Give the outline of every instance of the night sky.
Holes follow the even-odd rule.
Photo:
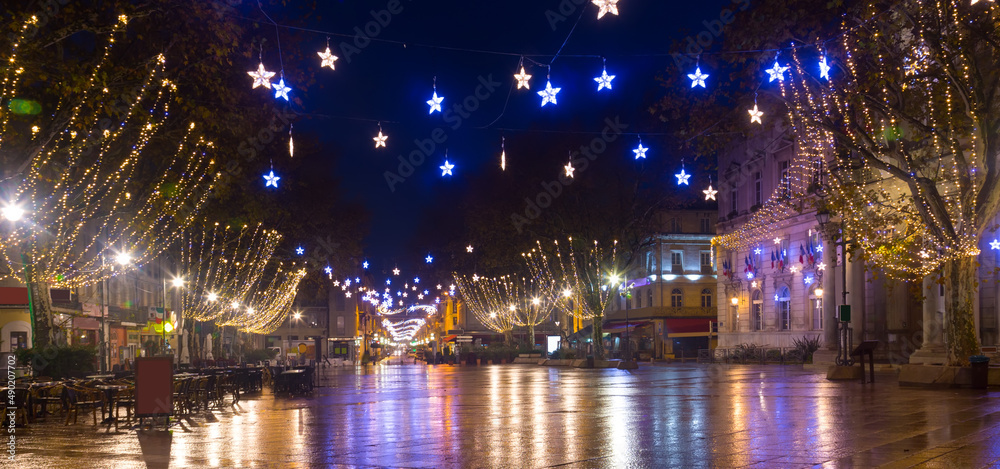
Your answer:
[[[297,135],[308,133],[321,142],[322,151],[287,178],[308,178],[316,197],[325,197],[323,180],[339,181],[340,198],[362,202],[371,213],[372,223],[364,254],[374,265],[417,268],[427,254],[443,257],[445,244],[458,242],[463,220],[456,206],[482,188],[484,178],[502,177],[499,166],[501,138],[505,138],[509,169],[523,164],[539,169],[538,180],[557,178],[568,152],[591,140],[604,126],[604,119],[615,115],[631,125],[626,136],[609,149],[623,165],[636,164],[632,154],[640,135],[651,159],[669,160],[672,169],[682,156],[671,143],[670,130],[649,115],[648,107],[664,94],[655,77],[674,65],[672,45],[707,29],[703,22],[717,19],[724,8],[738,9],[741,4],[728,1],[682,2],[655,0],[620,0],[620,14],[597,19],[598,7],[582,0],[477,2],[450,0],[389,2],[381,1],[322,3],[315,15],[304,19],[299,8],[266,12],[281,25],[281,34],[302,34],[317,52],[325,48],[328,34],[332,51],[340,57],[335,70],[319,69],[319,59],[306,63],[285,63],[284,67],[314,67],[317,85],[296,92],[305,102],[304,118],[294,126]],[[414,140],[428,140],[436,131],[448,138],[407,178],[390,189],[385,172],[399,173],[399,158],[419,149]],[[445,112],[461,101],[478,106],[460,119],[427,112],[435,76]],[[537,91],[544,88],[549,63],[553,86],[562,88],[556,105],[541,106]],[[513,78],[523,53],[526,72],[532,75],[531,90],[517,90]],[[594,78],[601,75],[604,56],[609,74],[616,75],[612,90],[598,91]],[[369,44],[347,36],[367,27],[379,33]],[[379,121],[389,138],[387,150],[373,148]],[[398,12],[380,14],[387,26],[375,28],[372,12],[385,10],[392,4]],[[446,149],[449,161],[456,166],[451,179],[440,176]],[[247,2],[239,9],[250,18],[263,19],[263,13]],[[664,183],[670,183],[672,173],[663,172]]]

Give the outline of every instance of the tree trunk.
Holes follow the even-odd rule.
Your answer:
[[[528,333],[529,331],[529,338],[528,345],[529,349],[534,350],[535,342],[535,329],[534,324],[529,324],[528,329],[529,327]]]
[[[603,344],[603,317],[594,317],[592,326],[593,330],[592,338],[593,348],[593,356],[595,360],[605,360],[605,350]]]
[[[975,257],[968,256],[947,261],[944,266],[944,277],[946,308],[945,315],[945,329],[948,346],[948,356],[949,364],[956,366],[968,366],[970,356],[980,354],[980,348],[975,328],[974,296],[976,292],[977,282],[977,262]]]
[[[505,331],[504,332],[504,336],[505,344],[510,346],[513,342],[513,331],[511,330],[507,330]]]
[[[37,351],[55,345],[55,331],[49,286],[47,283],[37,282],[29,282],[30,300],[34,315],[33,322],[33,348]]]

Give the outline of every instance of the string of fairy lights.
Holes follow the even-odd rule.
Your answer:
[[[526,327],[533,331],[535,327],[548,321],[557,307],[551,292],[552,285],[536,283],[534,279],[509,275],[495,278],[469,277],[455,274],[454,277],[461,297],[478,320],[489,329],[507,335],[515,326]]]
[[[85,86],[71,99],[62,100],[55,112],[61,112],[65,103],[74,102],[64,126],[44,129],[33,124],[30,137],[11,128],[15,112],[0,113],[0,151],[19,151],[33,148],[29,167],[5,210],[5,218],[16,218],[13,229],[4,232],[0,246],[5,268],[0,277],[27,279],[57,287],[76,287],[93,284],[154,260],[177,239],[208,199],[215,164],[213,143],[195,134],[195,123],[190,123],[172,153],[162,146],[149,147],[151,140],[162,133],[168,124],[170,94],[176,87],[163,76],[165,57],[157,56],[136,96],[125,102],[124,117],[116,125],[101,127],[103,103],[111,97],[108,89],[97,84],[109,64],[116,37],[124,31],[128,18],[120,16]],[[18,51],[27,31],[39,22],[34,16],[26,22],[7,62],[0,99],[7,103],[16,100],[26,77],[18,63]],[[143,177],[139,180],[140,162],[161,161],[159,174],[150,179],[150,166],[142,165]],[[17,217],[10,216],[15,207]]]

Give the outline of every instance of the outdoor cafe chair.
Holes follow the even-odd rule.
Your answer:
[[[131,423],[132,419],[133,411],[135,407],[135,387],[128,387],[118,391],[114,398],[113,409],[115,421],[115,426],[117,431],[120,420],[119,415],[119,409],[124,406],[126,410],[126,421]]]
[[[56,405],[60,412],[64,411],[66,407],[65,395],[65,385],[59,384],[57,385],[45,386],[30,389],[31,395],[32,405],[38,407],[37,411],[33,410],[33,415],[38,416],[43,415],[48,412],[49,405]]]
[[[94,425],[97,426],[97,410],[104,407],[105,395],[102,390],[80,387],[67,387],[67,391],[69,406],[69,410],[66,417],[65,425],[69,425],[71,417],[74,424],[77,424],[80,409],[90,410],[93,416]]]

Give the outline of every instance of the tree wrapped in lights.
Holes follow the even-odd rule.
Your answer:
[[[487,328],[504,335],[506,344],[512,342],[512,331],[517,324],[516,305],[517,292],[508,277],[490,278],[481,277],[469,278],[455,274],[454,278],[460,294],[468,308],[479,321]]]
[[[845,17],[840,45],[819,55],[829,55],[836,66],[829,80],[819,78],[815,64],[820,58],[803,51],[793,51],[793,78],[782,89],[796,133],[810,157],[830,156],[829,201],[842,218],[845,235],[859,244],[866,259],[896,277],[917,278],[940,271],[946,294],[946,330],[950,363],[961,364],[980,351],[975,328],[974,298],[976,294],[978,243],[1000,208],[1000,140],[995,135],[1000,112],[1000,9],[995,3],[948,0],[932,3],[909,0],[894,3],[888,11],[882,2],[870,2],[853,18]],[[833,146],[845,150],[835,156],[828,153]]]
[[[227,226],[223,227],[217,223],[211,228],[192,229],[185,237],[181,250],[182,270],[185,283],[182,302],[182,313],[184,317],[200,321],[215,321],[229,313],[231,301],[241,302],[252,294],[252,290],[258,287],[275,250],[283,237],[276,232],[257,226],[253,228],[245,226],[237,230]]]
[[[292,307],[297,291],[299,283],[306,274],[306,269],[293,266],[287,267],[280,263],[271,263],[260,282],[243,298],[219,298],[223,301],[224,313],[214,321],[218,326],[231,326],[242,332],[260,334],[269,334],[277,330],[286,319]]]
[[[551,294],[553,290],[550,283],[536,283],[533,279],[525,277],[515,278],[508,277],[509,289],[516,293],[511,299],[511,303],[514,308],[514,321],[517,326],[527,327],[530,339],[530,346],[534,347],[535,327],[542,324],[549,319],[552,312],[556,307],[557,298]]]
[[[574,239],[569,237],[564,254],[558,241],[553,242],[552,255],[547,254],[541,243],[537,242],[538,247],[523,255],[533,278],[533,283],[541,287],[550,286],[541,290],[548,292],[549,301],[569,314],[580,319],[592,321],[594,355],[595,359],[604,359],[605,355],[603,344],[603,320],[611,302],[618,294],[620,275],[625,266],[619,264],[617,253],[617,241],[612,242],[610,249],[603,248],[599,242],[595,241],[578,249],[574,248]]]
[[[89,77],[44,113],[15,112],[29,83],[39,80],[37,67],[27,71],[20,64],[31,60],[20,55],[24,40],[37,28],[37,17],[26,21],[4,58],[0,98],[7,108],[0,115],[0,151],[25,155],[25,165],[13,171],[17,185],[4,202],[24,209],[24,217],[0,237],[0,278],[16,278],[29,284],[34,316],[34,346],[45,346],[54,339],[49,288],[87,286],[153,260],[177,239],[178,234],[194,220],[193,215],[201,209],[211,188],[213,143],[197,136],[194,123],[185,124],[181,133],[168,117],[174,86],[163,74],[165,60],[161,54],[152,61],[140,86],[120,97],[106,82],[116,69],[112,59],[116,36],[124,30],[127,20],[123,15],[112,29],[108,42],[90,70]],[[108,114],[109,107],[119,112]]]

